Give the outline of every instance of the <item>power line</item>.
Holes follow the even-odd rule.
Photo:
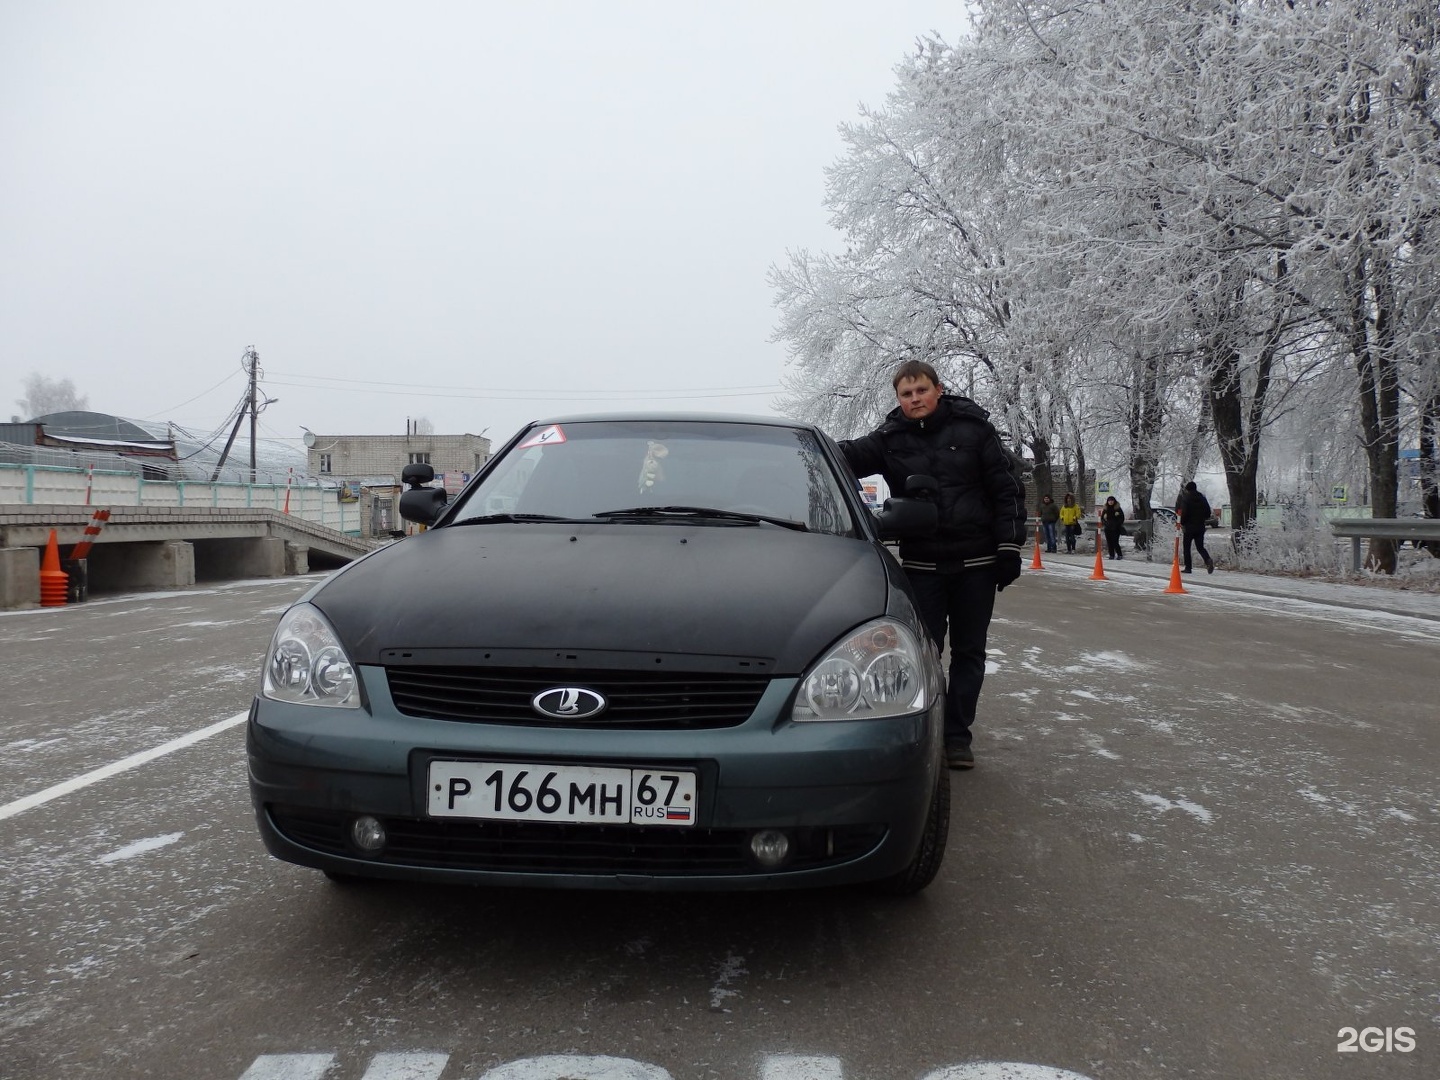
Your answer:
[[[734,386],[625,389],[608,388],[581,391],[571,395],[557,394],[552,390],[538,391],[534,388],[489,388],[436,384],[417,391],[414,382],[387,382],[271,371],[265,376],[270,384],[348,392],[377,393],[399,396],[433,397],[438,393],[461,398],[552,401],[558,400],[580,401],[611,397],[664,399],[682,397],[757,397],[783,392],[782,384],[750,384]]]
[[[182,403],[164,410],[152,414],[140,419],[153,420],[171,413],[209,394],[234,378],[235,373],[233,372],[206,390]]]
[[[562,394],[547,390],[542,393],[531,392],[523,395],[507,396],[493,392],[462,392],[439,386],[431,390],[422,391],[340,386],[325,386],[266,378],[271,386],[287,386],[305,389],[320,389],[330,392],[381,394],[391,397],[417,397],[431,399],[442,393],[448,399],[532,402],[550,401],[596,401],[599,394],[615,394],[619,392],[584,391],[577,394]],[[680,390],[665,392],[631,392],[621,397],[599,397],[601,401],[632,399],[660,401],[680,399],[767,397],[781,392],[784,387],[777,386],[766,390],[746,391],[701,392]]]

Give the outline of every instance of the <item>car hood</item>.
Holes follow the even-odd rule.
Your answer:
[[[624,524],[498,523],[438,528],[410,536],[347,567],[312,593],[310,600],[328,617],[355,663],[377,664],[386,650],[423,651],[436,662],[477,662],[454,651],[444,657],[429,650],[462,650],[482,657],[485,650],[533,653],[535,662],[564,650],[566,662],[584,665],[588,654],[632,654],[763,659],[769,674],[799,674],[845,631],[886,611],[889,577],[882,553],[870,542],[768,526],[711,526]]]

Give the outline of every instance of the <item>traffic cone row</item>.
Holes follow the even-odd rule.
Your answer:
[[[1167,594],[1188,594],[1181,581],[1179,557],[1180,538],[1177,532],[1174,543],[1174,553],[1169,583],[1163,592]],[[1101,543],[1102,531],[1097,524],[1095,561],[1093,570],[1089,580],[1103,581],[1108,580],[1104,570]],[[1030,569],[1035,570],[1043,570],[1040,549],[1042,540],[1040,530],[1037,524],[1034,553]]]
[[[68,576],[60,567],[60,563],[56,530],[51,529],[40,572],[41,607],[63,606],[67,603],[68,583]]]

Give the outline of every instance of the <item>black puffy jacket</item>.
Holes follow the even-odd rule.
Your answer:
[[[904,494],[906,477],[916,474],[932,475],[939,483],[939,527],[935,535],[901,540],[900,556],[906,568],[954,572],[964,567],[993,563],[999,551],[1018,553],[1026,538],[1026,512],[1023,483],[985,410],[966,397],[943,395],[933,415],[921,420],[906,419],[898,405],[875,432],[839,445],[856,477],[882,475],[893,494]]]
[[[1193,530],[1203,530],[1212,514],[1212,507],[1203,493],[1186,489],[1182,491],[1177,501],[1176,512],[1182,528]]]

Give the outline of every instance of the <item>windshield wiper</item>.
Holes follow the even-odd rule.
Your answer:
[[[587,520],[547,514],[526,514],[500,513],[461,518],[449,524],[454,525],[461,525],[503,523],[520,523],[553,522],[576,523]]]
[[[748,513],[701,506],[677,505],[662,506],[642,506],[605,511],[594,514],[594,517],[603,519],[633,517],[638,518],[683,519],[704,519],[742,522],[756,524],[764,522],[799,531],[810,531],[804,522],[760,514]]]

